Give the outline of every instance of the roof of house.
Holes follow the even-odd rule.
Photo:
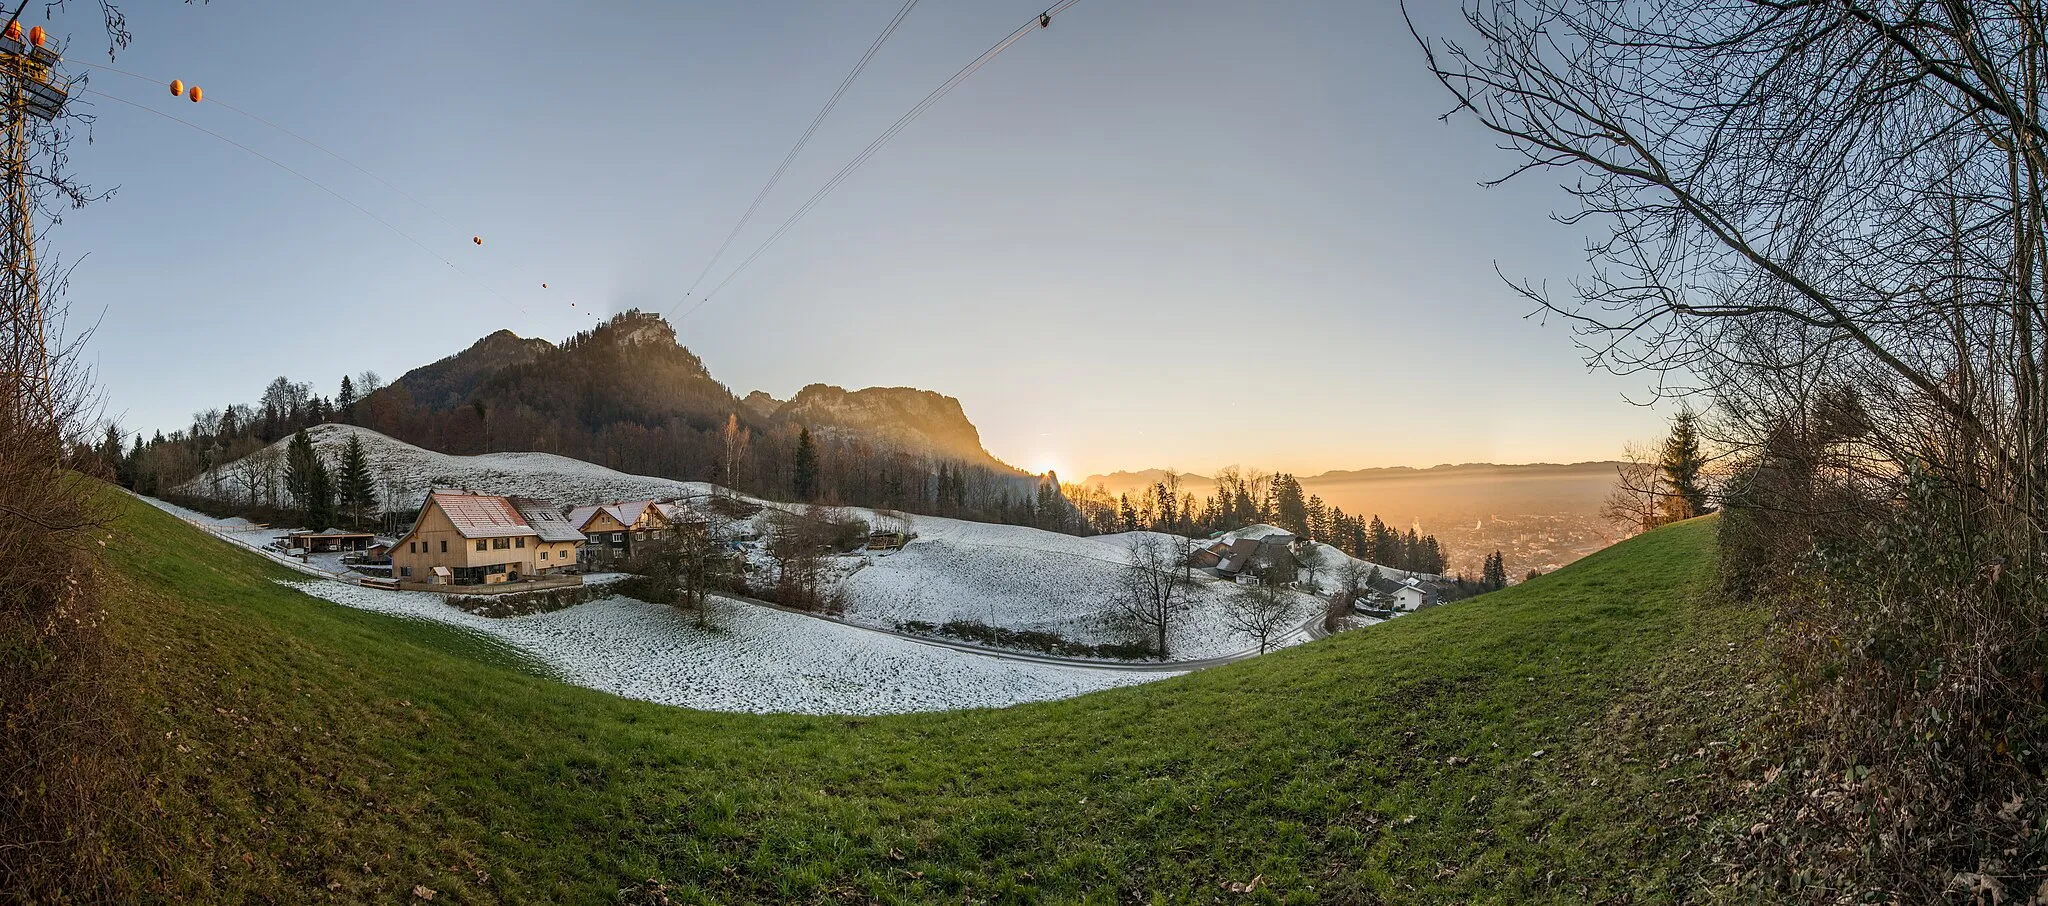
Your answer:
[[[1238,572],[1250,563],[1251,559],[1260,549],[1260,541],[1252,538],[1241,538],[1232,542],[1219,560],[1218,569],[1227,572]]]
[[[583,530],[598,512],[603,512],[623,525],[630,527],[639,521],[649,508],[653,507],[657,516],[666,519],[666,513],[652,500],[616,501],[611,503],[576,507],[568,515],[567,522],[579,531]]]
[[[709,519],[690,505],[678,502],[661,502],[655,504],[656,510],[661,516],[672,524],[689,523],[708,524]]]
[[[464,538],[488,538],[539,535],[506,497],[451,490],[435,490],[430,493],[428,504],[439,508]]]
[[[330,528],[319,531],[303,530],[292,530],[286,534],[291,537],[375,537],[369,532],[360,532],[344,530],[339,528]]]
[[[509,499],[513,507],[535,531],[542,542],[559,542],[582,541],[585,536],[562,515],[550,501],[537,498],[514,497]]]

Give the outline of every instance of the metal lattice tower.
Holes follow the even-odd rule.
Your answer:
[[[17,387],[5,388],[10,396],[49,417],[56,416],[45,313],[36,261],[35,195],[29,168],[32,155],[32,119],[48,122],[60,114],[69,94],[69,83],[54,70],[61,57],[55,48],[45,44],[41,28],[32,29],[30,42],[24,43],[18,20],[9,22],[0,36],[0,93],[4,93],[4,143],[0,149],[0,222],[5,222],[0,238],[0,274],[0,305],[5,305],[7,322],[6,377]]]

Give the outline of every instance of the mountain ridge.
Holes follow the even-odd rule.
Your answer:
[[[448,416],[467,406],[475,409],[477,422],[494,417],[517,423],[507,430],[529,440],[528,448],[544,448],[570,424],[598,433],[620,423],[654,431],[680,423],[700,431],[717,431],[730,417],[756,433],[768,434],[785,425],[897,452],[961,461],[1000,471],[1022,473],[988,453],[958,399],[922,388],[872,387],[853,390],[813,383],[785,402],[756,389],[743,398],[715,378],[699,356],[681,344],[672,326],[660,315],[633,310],[559,343],[522,337],[505,328],[491,332],[459,352],[411,370],[364,400],[368,422],[394,436],[453,453],[475,453],[496,445],[482,424],[429,434],[387,411],[419,408],[431,416]],[[465,433],[483,438],[473,445]]]

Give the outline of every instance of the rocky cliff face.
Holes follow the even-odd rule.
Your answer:
[[[787,403],[757,389],[742,401],[711,375],[699,357],[678,344],[674,328],[658,315],[630,310],[559,345],[498,330],[461,352],[407,373],[393,383],[410,394],[411,404],[433,414],[469,407],[481,417],[523,419],[519,434],[490,442],[505,449],[536,449],[525,437],[550,437],[563,450],[605,449],[598,435],[681,424],[702,430],[717,429],[733,414],[756,432],[777,432],[798,424],[828,437],[860,441],[874,446],[1001,468],[982,447],[977,429],[966,417],[958,400],[935,392],[910,388],[872,388],[854,391],[823,384],[809,385]],[[406,437],[403,418],[381,427],[399,438],[429,446],[448,442],[429,436]]]
[[[394,385],[404,387],[416,404],[435,410],[445,410],[462,404],[470,398],[484,381],[505,370],[534,362],[556,349],[552,343],[539,338],[522,338],[508,330],[501,329],[482,338],[465,350],[409,372],[395,381]]]
[[[742,399],[742,403],[756,416],[763,419],[771,419],[786,402],[778,399],[763,391],[755,390]]]
[[[901,387],[849,391],[833,385],[815,384],[807,386],[776,412],[777,416],[822,431],[856,434],[883,445],[988,465],[998,464],[983,448],[976,427],[968,420],[958,400],[932,391]]]

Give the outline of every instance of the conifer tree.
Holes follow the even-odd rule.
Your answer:
[[[1331,536],[1328,509],[1319,495],[1310,495],[1305,507],[1305,525],[1307,532],[1306,536],[1311,540],[1327,542]]]
[[[1674,416],[1672,430],[1663,447],[1659,463],[1668,492],[1664,500],[1665,522],[1673,522],[1708,513],[1708,496],[1703,480],[1705,461],[1698,438],[1696,414],[1687,407]]]
[[[1128,493],[1120,494],[1120,502],[1119,515],[1124,531],[1129,532],[1137,531],[1139,527],[1139,517],[1130,500]]]
[[[315,531],[327,529],[335,524],[335,490],[333,480],[323,464],[316,457],[314,470],[309,480],[309,501],[307,507],[307,526]]]
[[[334,522],[334,486],[322,461],[313,447],[309,436],[303,428],[294,434],[287,450],[287,457],[285,481],[286,488],[299,508],[308,527],[317,530],[329,528]]]
[[[367,454],[359,436],[351,435],[342,456],[335,485],[341,505],[349,515],[351,527],[360,529],[366,516],[375,512],[377,507],[375,484],[369,465]]]
[[[302,514],[306,512],[311,493],[311,479],[314,471],[320,467],[319,459],[311,444],[309,437],[302,428],[294,434],[287,447],[284,483],[286,492]]]
[[[811,500],[816,491],[818,462],[815,446],[807,427],[800,430],[793,463],[793,489],[797,498],[803,501]],[[941,485],[940,496],[944,498],[946,475],[942,464],[940,475]]]
[[[351,377],[345,374],[341,381],[336,403],[343,421],[353,421],[354,409],[357,400],[356,391]]]
[[[1298,535],[1308,536],[1309,532],[1307,521],[1307,507],[1299,484],[1290,473],[1274,477],[1272,488],[1274,517],[1278,526]]]
[[[1503,588],[1507,585],[1507,580],[1502,553],[1498,550],[1486,556],[1484,560],[1482,575],[1482,585],[1487,590],[1497,590]]]

